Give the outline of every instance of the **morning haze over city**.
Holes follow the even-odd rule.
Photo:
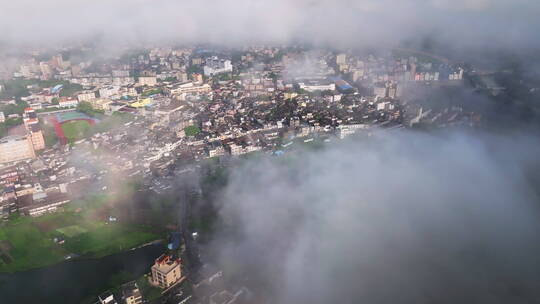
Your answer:
[[[0,0],[0,247],[0,303],[150,304],[485,303],[536,303],[540,301],[540,41],[540,2],[533,0],[212,0],[99,0],[88,2],[61,0]]]

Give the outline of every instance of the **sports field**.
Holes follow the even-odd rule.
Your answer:
[[[66,138],[71,142],[74,141],[84,138],[87,131],[87,130],[91,128],[91,124],[84,120],[75,120],[77,121],[72,121],[66,122],[62,124],[62,129]]]

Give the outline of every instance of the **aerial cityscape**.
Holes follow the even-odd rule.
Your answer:
[[[0,303],[166,304],[347,303],[540,303],[540,42],[538,38],[540,3],[526,0],[427,0],[289,1],[228,0],[206,1],[98,1],[83,4],[65,0],[5,2],[0,24],[6,31],[0,39]]]

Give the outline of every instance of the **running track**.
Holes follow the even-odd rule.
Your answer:
[[[57,118],[55,114],[54,116],[52,116],[50,120],[54,126],[56,135],[59,140],[61,145],[64,145],[68,143],[67,139],[64,132],[62,128],[62,124],[67,122],[83,120],[88,122],[91,126],[95,125],[95,120],[91,119],[81,118],[73,119],[64,121],[60,123]]]

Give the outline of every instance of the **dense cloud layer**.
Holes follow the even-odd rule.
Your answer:
[[[57,0],[38,1],[24,0],[15,1],[1,0],[0,26],[3,30],[2,40],[49,43],[95,35],[106,42],[121,41],[135,43],[146,41],[210,42],[231,44],[244,44],[251,42],[287,43],[293,41],[302,41],[339,46],[394,45],[406,39],[418,39],[428,34],[445,41],[467,46],[539,46],[539,41],[535,38],[540,25],[537,14],[540,10],[540,2],[533,0],[407,0],[402,1],[384,0],[226,0],[180,0],[108,0],[85,1]]]
[[[540,147],[525,137],[515,139],[451,133],[435,136],[404,132],[380,135],[372,140],[354,141],[321,151],[307,153],[291,159],[252,162],[233,172],[222,202],[221,216],[227,227],[236,227],[237,233],[232,235],[229,230],[216,238],[213,250],[220,253],[226,272],[242,272],[269,293],[274,303],[524,303],[539,297],[540,275],[540,232],[537,195],[533,182],[538,170],[535,159]]]

